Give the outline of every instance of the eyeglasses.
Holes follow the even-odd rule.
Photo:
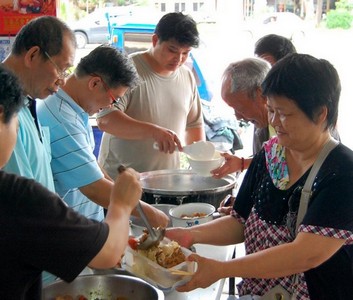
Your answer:
[[[59,67],[54,61],[49,54],[45,51],[44,52],[45,55],[49,60],[55,67],[59,75],[59,79],[64,79],[68,77],[68,76],[72,74],[72,70],[68,69],[69,70],[64,70],[64,71],[60,68]]]
[[[102,77],[95,73],[92,73],[91,76],[99,77],[101,80],[104,88],[108,93],[111,99],[111,105],[116,105],[120,101],[120,97],[115,98],[111,91],[111,90],[102,78]]]

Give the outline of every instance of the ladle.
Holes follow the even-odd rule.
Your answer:
[[[147,237],[143,239],[143,241],[138,244],[137,248],[139,249],[146,250],[150,248],[155,245],[159,244],[160,241],[163,240],[165,233],[165,228],[161,228],[159,227],[156,229],[151,226],[144,212],[140,201],[138,201],[138,204],[136,208],[142,220],[148,231],[148,233]],[[118,168],[118,172],[119,174],[125,171],[126,170],[125,166],[121,165]]]
[[[215,147],[213,143],[208,141],[198,141],[191,144],[184,146],[182,151],[193,159],[198,160],[207,160],[212,159],[215,153]],[[157,144],[155,141],[154,146],[153,144],[154,149],[159,150],[158,142]]]
[[[156,229],[151,226],[144,212],[140,202],[139,202],[137,206],[137,209],[139,213],[141,218],[145,225],[148,231],[148,234],[146,238],[136,246],[139,249],[146,250],[150,248],[155,245],[158,245],[161,240],[163,240],[165,233],[165,228],[161,228],[159,227]]]

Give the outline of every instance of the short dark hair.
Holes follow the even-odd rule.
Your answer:
[[[181,45],[186,46],[190,46],[196,48],[199,46],[200,41],[196,23],[191,16],[180,13],[173,12],[164,15],[159,21],[155,29],[155,33],[159,38],[160,42],[168,41],[169,40],[174,39]]]
[[[259,39],[255,44],[254,52],[257,56],[261,56],[264,54],[269,54],[274,57],[276,61],[277,61],[289,54],[297,53],[296,49],[293,43],[287,38],[279,35],[273,34],[268,34]]]
[[[121,51],[109,45],[102,45],[97,47],[86,56],[81,59],[76,68],[75,72],[78,77],[82,77],[87,75],[96,74],[102,77],[109,87],[114,87],[123,86],[131,88],[135,87],[138,83],[138,75],[135,66],[129,57]]]
[[[304,54],[290,54],[276,63],[269,72],[262,85],[263,94],[266,96],[276,95],[285,97],[296,103],[296,104],[306,115],[309,119],[315,123],[322,107],[327,107],[328,112],[327,119],[327,128],[334,128],[336,124],[338,116],[338,107],[341,89],[341,85],[338,73],[331,63],[323,59],[318,59],[310,55]]]
[[[10,121],[14,114],[18,112],[23,105],[23,92],[19,82],[16,76],[10,71],[0,64],[0,106],[3,107],[4,113],[4,118],[3,122],[6,124]]]
[[[12,48],[12,53],[15,55],[19,55],[28,50],[32,47],[37,46],[41,49],[43,56],[47,59],[43,52],[47,52],[50,56],[54,56],[59,54],[63,47],[63,37],[67,33],[76,49],[76,41],[75,36],[72,30],[63,22],[59,19],[53,16],[42,16],[37,18],[33,19],[21,28],[14,41]]]

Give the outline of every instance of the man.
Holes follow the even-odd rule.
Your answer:
[[[110,202],[106,219],[102,222],[88,219],[80,215],[67,206],[58,196],[33,180],[13,174],[7,173],[1,169],[9,158],[15,145],[18,125],[17,118],[17,113],[23,105],[22,92],[17,78],[8,70],[4,66],[0,66],[0,200],[0,254],[1,260],[0,279],[0,299],[41,299],[41,284],[40,275],[43,270],[47,270],[67,281],[72,281],[83,269],[87,265],[93,268],[109,268],[114,267],[121,257],[127,245],[129,230],[129,216],[141,196],[141,188],[138,174],[129,168],[119,176],[109,198]]]
[[[95,115],[101,108],[113,106],[129,89],[134,88],[138,82],[138,76],[135,68],[129,58],[116,49],[105,44],[96,48],[80,61],[75,70],[74,74],[68,78],[66,85],[55,94],[50,96],[38,105],[38,115],[43,125],[49,127],[52,158],[52,168],[56,191],[71,207],[88,217],[101,221],[104,217],[103,208],[108,206],[113,183],[110,177],[103,173],[93,153],[94,145],[94,140],[91,127],[89,123],[89,116]],[[149,214],[150,220],[154,226],[166,226],[168,222],[167,216],[151,206],[144,204],[145,211]]]
[[[189,144],[199,140],[205,140],[201,103],[194,77],[191,72],[184,64],[192,48],[199,46],[199,35],[195,21],[189,16],[178,13],[168,13],[161,18],[152,37],[152,45],[149,50],[132,54],[131,56],[141,79],[141,84],[136,88],[127,92],[116,107],[100,112],[97,120],[99,128],[104,131],[99,156],[99,161],[111,177],[115,178],[117,174],[116,168],[121,164],[131,167],[141,172],[163,169],[178,169],[180,164],[179,155],[175,148],[182,150],[181,143]],[[160,151],[154,149],[153,145],[156,141]]]
[[[259,39],[255,44],[254,52],[255,56],[259,57],[269,62],[272,66],[279,60],[287,55],[294,53],[297,53],[296,49],[293,43],[287,38],[279,35],[273,34],[268,34]]]
[[[93,153],[94,141],[92,129],[89,123],[89,116],[93,115],[104,107],[108,107],[116,103],[125,93],[130,88],[135,87],[138,81],[138,76],[132,62],[118,50],[109,46],[104,45],[96,48],[80,61],[75,70],[74,74],[69,77],[65,86],[60,89],[56,94],[50,96],[38,105],[38,115],[43,125],[49,129],[52,158],[51,162],[56,191],[70,207],[87,217],[101,222],[104,218],[103,207],[108,208],[110,196],[113,190],[114,182],[101,169]],[[148,216],[152,226],[167,226],[168,218],[165,214],[149,205],[143,203],[144,210]],[[45,276],[44,280],[47,284],[52,278]]]
[[[47,133],[46,128],[42,128],[40,123],[36,117],[36,98],[42,99],[53,93],[57,92],[60,86],[64,85],[68,74],[68,69],[73,65],[75,52],[75,37],[72,31],[61,21],[57,18],[49,16],[44,16],[32,20],[23,27],[16,37],[10,54],[3,63],[6,68],[10,70],[19,78],[24,90],[24,96],[27,96],[26,104],[20,111],[18,116],[19,122],[19,130],[16,145],[13,153],[8,163],[4,168],[7,172],[13,173],[34,179],[54,192],[54,186],[50,163],[51,158],[49,140]]]
[[[263,142],[268,140],[270,136],[274,135],[274,130],[270,127],[267,114],[266,98],[262,94],[261,84],[271,67],[267,61],[257,58],[248,58],[229,65],[224,72],[221,89],[221,94],[223,99],[229,106],[233,108],[236,116],[238,120],[242,120],[253,123],[255,128],[253,140],[253,154],[257,153],[261,149]],[[224,156],[227,162],[221,167],[212,171],[214,178],[220,178],[230,173],[246,170],[251,163],[252,158],[245,159],[225,153]]]

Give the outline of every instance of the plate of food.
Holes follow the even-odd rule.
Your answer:
[[[160,243],[146,250],[137,249],[137,237],[130,237],[129,244],[126,249],[122,262],[122,267],[134,275],[141,278],[165,292],[170,292],[178,286],[188,282],[195,271],[195,262],[186,261],[186,257],[190,255],[192,251],[179,245],[176,241],[172,241],[165,237]]]

